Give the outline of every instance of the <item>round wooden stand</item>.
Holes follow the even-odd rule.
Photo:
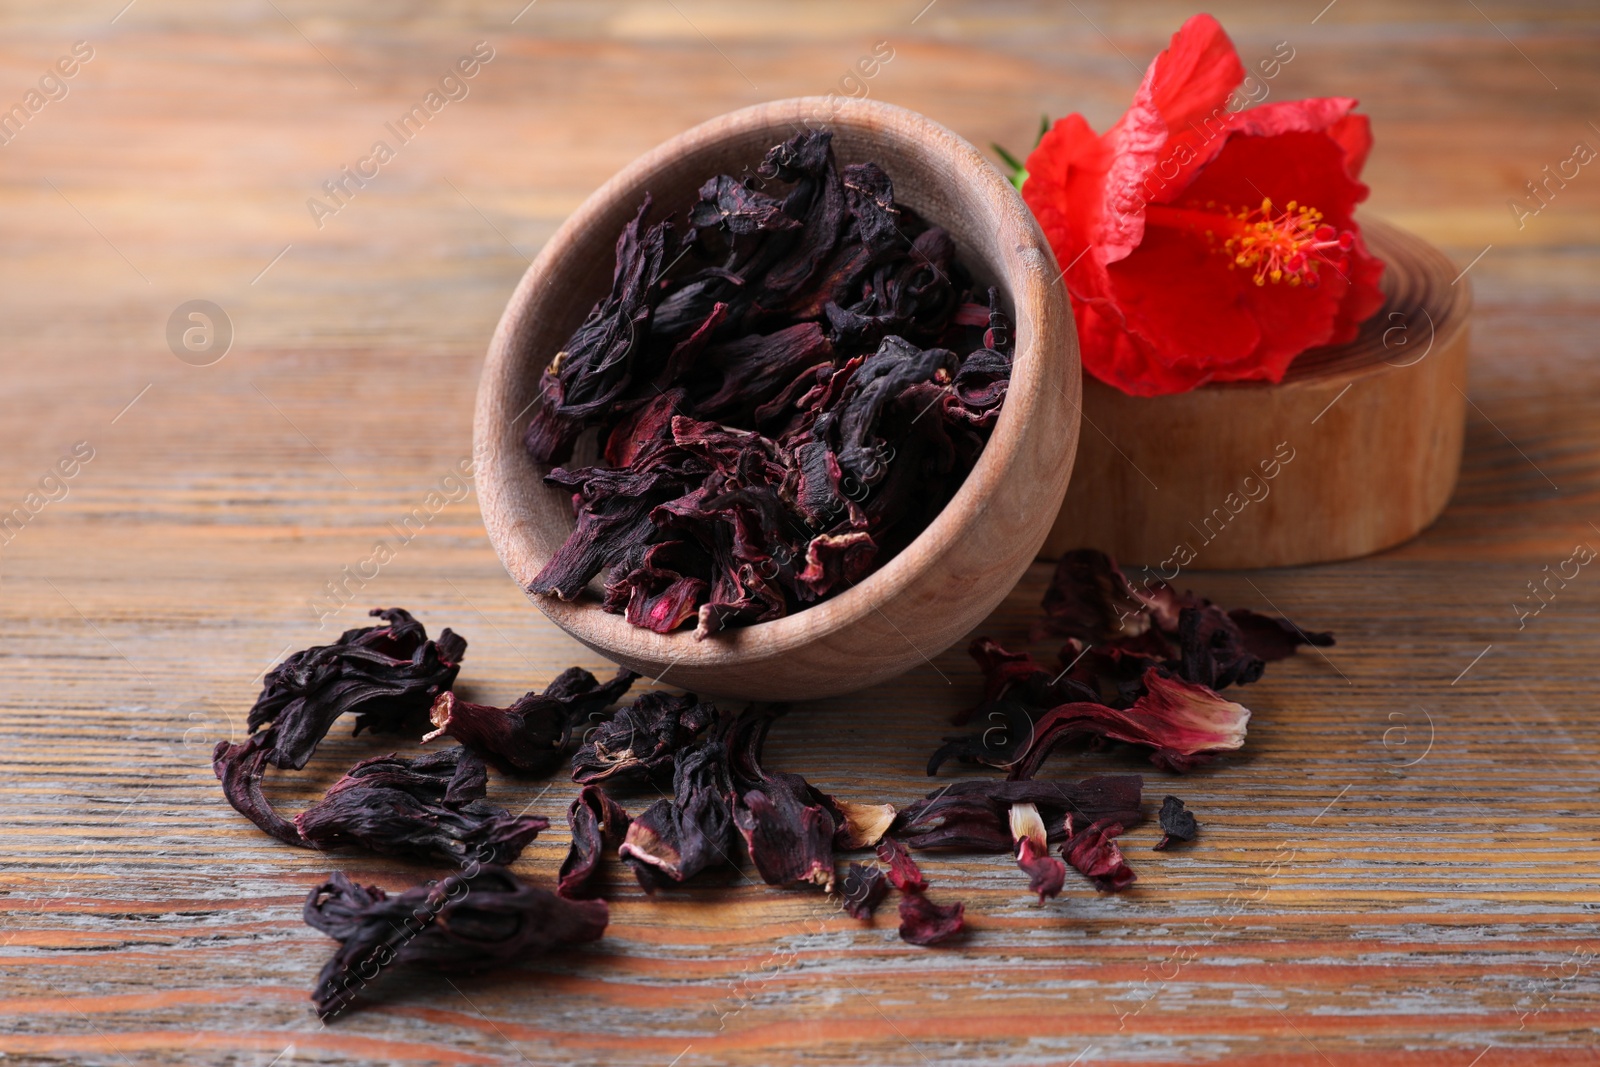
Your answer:
[[[1166,575],[1182,569],[1231,569],[1299,565],[1362,556],[1405,541],[1424,529],[1443,510],[1457,479],[1463,441],[1470,290],[1446,256],[1420,238],[1377,220],[1364,220],[1363,229],[1372,251],[1385,261],[1386,304],[1348,345],[1311,350],[1298,357],[1281,384],[1219,384],[1168,397],[1130,397],[1085,375],[1079,451],[1065,502],[1041,554],[1052,558],[1074,547],[1093,547]]]

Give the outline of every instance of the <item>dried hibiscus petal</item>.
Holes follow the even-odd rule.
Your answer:
[[[1165,850],[1174,842],[1187,842],[1193,840],[1198,832],[1198,824],[1193,814],[1187,810],[1184,802],[1177,797],[1168,795],[1164,799],[1159,814],[1159,821],[1163,834],[1158,843],[1154,846],[1155,850]]]
[[[807,882],[832,892],[834,882],[833,844],[837,828],[831,799],[815,790],[800,775],[765,771],[759,763],[770,726],[781,712],[776,709],[759,710],[753,707],[740,714],[729,727],[727,740],[731,778],[736,799],[732,817],[762,878],[767,884],[784,885]]]
[[[1032,803],[1017,803],[1010,807],[1010,826],[1017,850],[1016,858],[1019,866],[1028,876],[1030,890],[1038,894],[1040,903],[1059,894],[1064,885],[1066,870],[1065,863],[1049,854],[1046,826],[1037,806]]]
[[[1305,632],[1286,618],[1265,615],[1246,609],[1233,609],[1226,614],[1238,629],[1245,647],[1254,655],[1268,663],[1291,656],[1300,645],[1327,647],[1335,644],[1334,636],[1327,632]]]
[[[657,691],[643,694],[632,704],[619,709],[612,717],[592,730],[573,758],[573,780],[580,783],[617,782],[637,783],[659,779],[670,780],[677,754],[716,720],[716,710],[713,704],[700,702],[693,694],[673,694]]]
[[[1078,830],[1070,818],[1068,824],[1068,837],[1060,849],[1066,862],[1092,882],[1101,891],[1121,890],[1136,880],[1136,875],[1127,865],[1114,839],[1123,832],[1123,825],[1112,820],[1100,819]]]
[[[531,955],[600,939],[609,919],[605,901],[570,901],[524,883],[504,868],[485,866],[471,876],[455,876],[418,886],[391,897],[375,886],[362,887],[340,872],[310,892],[304,907],[304,921],[342,944],[321,971],[312,997],[320,1016],[326,1021],[346,1010],[371,980],[392,964],[410,964],[443,973],[473,972],[525,960]]]
[[[1084,737],[1120,741],[1151,748],[1151,762],[1167,770],[1184,772],[1218,754],[1242,748],[1251,712],[1241,705],[1228,701],[1205,687],[1166,677],[1153,668],[1144,677],[1146,693],[1127,709],[1115,709],[1097,704],[1067,704],[1047,712],[1036,722],[1032,743],[1010,769],[1012,779],[1032,778],[1051,751],[1067,740]]]
[[[875,804],[846,801],[828,797],[837,826],[834,842],[836,848],[850,850],[874,847],[892,826],[897,814],[896,806],[887,803]]]
[[[729,777],[727,748],[719,738],[706,738],[679,752],[675,762],[672,799],[660,799],[635,818],[627,830],[618,854],[633,870],[642,887],[652,893],[663,881],[682,882],[710,867],[734,864],[733,854],[738,836],[732,817],[732,786]]]
[[[807,131],[769,149],[757,172],[771,188],[723,174],[704,182],[681,235],[669,222],[648,223],[649,201],[618,238],[612,291],[577,329],[540,379],[525,445],[538,463],[566,462],[580,433],[595,430],[606,466],[550,470],[545,483],[570,492],[576,528],[527,588],[536,595],[576,599],[600,577],[602,609],[664,634],[692,625],[697,639],[787,615],[855,584],[910,543],[953,495],[981,452],[1004,403],[1011,370],[1011,330],[996,289],[982,308],[950,234],[895,203],[893,183],[881,167],[861,162],[839,170],[827,131]]]
[[[984,677],[983,700],[974,708],[960,714],[954,721],[956,725],[962,725],[980,711],[986,713],[1003,701],[1034,707],[1046,708],[1069,702],[1100,699],[1097,690],[1084,685],[1070,670],[1050,669],[1034,660],[1031,654],[1010,652],[991,638],[979,637],[971,643],[967,652],[977,662]],[[981,713],[979,721],[990,727],[999,721],[997,717]]]
[[[302,847],[310,847],[293,823],[280,816],[266,798],[260,784],[273,751],[275,729],[270,727],[265,731],[252,735],[243,743],[218,742],[213,755],[213,768],[231,805],[265,832],[283,842]]]
[[[466,860],[504,865],[515,860],[540,831],[548,828],[548,820],[538,816],[516,816],[469,793],[482,789],[457,783],[461,749],[452,749],[411,759],[392,755],[360,761],[328,790],[324,798],[294,819],[302,837],[313,847],[326,849],[357,845],[378,853],[426,862],[458,864]],[[445,800],[454,785],[457,800]]]
[[[880,859],[887,867],[888,877],[895,887],[904,893],[922,893],[929,885],[904,844],[892,838],[885,837],[877,846],[877,853]]]
[[[998,853],[1012,850],[1011,808],[1017,804],[1032,804],[1039,809],[1051,840],[1064,837],[1064,820],[1069,814],[1083,821],[1109,819],[1131,827],[1142,820],[1142,779],[1136,775],[1093,776],[1080,782],[1050,781],[999,781],[991,779],[972,779],[954,782],[905,808],[896,818],[892,833],[915,848],[951,847]]]
[[[538,776],[553,773],[565,755],[575,723],[619,700],[639,676],[624,667],[604,686],[588,671],[574,666],[556,678],[543,692],[529,692],[506,709],[466,702],[450,692],[440,694],[429,714],[435,729],[422,739],[424,743],[448,735],[482,755],[487,761],[506,773]]]
[[[267,762],[284,769],[302,769],[337,717],[348,712],[356,714],[355,733],[367,728],[376,733],[402,732],[421,727],[437,692],[448,690],[456,678],[467,641],[445,628],[436,641],[428,639],[424,628],[406,610],[374,609],[370,614],[384,618],[384,625],[345,631],[333,645],[318,646],[294,653],[266,675],[261,693],[247,718],[252,735],[269,725],[273,727]]]
[[[559,871],[557,892],[564,897],[585,899],[597,896],[594,884],[599,872],[599,865],[605,851],[619,847],[630,824],[628,813],[609,796],[601,786],[589,785],[584,787],[569,809],[568,820],[572,838],[568,854]]]
[[[899,936],[907,942],[918,945],[930,945],[943,942],[959,934],[964,928],[964,904],[960,902],[942,906],[932,903],[922,892],[903,894],[899,904],[900,925]]]
[[[1074,661],[1089,647],[1138,653],[1165,661],[1164,666],[1186,679],[1216,689],[1253,682],[1261,676],[1265,663],[1287,657],[1300,645],[1332,645],[1331,633],[1307,633],[1288,620],[1241,609],[1225,612],[1206,598],[1177,590],[1161,579],[1131,583],[1112,558],[1097,550],[1081,549],[1063,554],[1044,597],[1045,617],[1036,628],[1039,633],[1064,634],[1079,644],[1070,650]],[[1085,681],[1082,671],[1073,676]]]
[[[1058,562],[1043,600],[1044,617],[1036,627],[1039,633],[1073,637],[1090,644],[1101,644],[1120,638],[1138,636],[1150,627],[1150,619],[1144,605],[1135,597],[1130,583],[1112,558],[1097,549],[1079,549],[1066,552]]]
[[[676,255],[677,238],[669,222],[646,226],[652,203],[647,195],[637,214],[618,238],[612,292],[592,310],[541,379],[539,396],[524,440],[529,451],[540,462],[561,462],[568,456],[577,437],[596,415],[606,410],[635,380],[650,377],[640,365],[652,313],[663,294],[657,283],[670,256]]]
[[[889,883],[881,869],[852,862],[847,869],[841,885],[842,907],[852,917],[863,920],[869,919],[889,892]]]

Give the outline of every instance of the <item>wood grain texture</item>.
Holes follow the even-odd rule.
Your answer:
[[[240,730],[260,672],[284,652],[357,623],[366,606],[397,603],[471,638],[463,679],[475,699],[508,700],[571,664],[604,664],[530,609],[487,543],[475,501],[446,479],[471,449],[470,416],[485,344],[527,261],[592,190],[641,152],[705,118],[765,99],[829,91],[881,39],[896,49],[869,92],[931,116],[975,144],[1027,145],[1041,111],[1081,110],[1101,129],[1126,106],[1143,67],[1192,8],[1176,4],[910,3],[563,2],[451,5],[389,13],[333,3],[227,6],[141,0],[112,23],[120,3],[0,10],[0,102],[16,101],[78,39],[96,55],[0,154],[0,511],[10,511],[79,440],[96,454],[0,551],[0,890],[0,1051],[22,1064],[558,1063],[696,1067],[713,1064],[1309,1064],[1453,1067],[1592,1063],[1600,1014],[1600,821],[1593,685],[1600,582],[1587,567],[1519,629],[1516,605],[1581,542],[1600,546],[1600,370],[1592,356],[1600,277],[1600,177],[1588,166],[1520,228],[1506,201],[1595,133],[1600,28],[1591,7],[1488,2],[1228,4],[1213,9],[1249,58],[1290,40],[1297,55],[1272,84],[1274,98],[1349,93],[1375,118],[1369,207],[1471,264],[1476,296],[1463,475],[1440,521],[1406,545],[1351,564],[1193,576],[1193,587],[1225,604],[1275,608],[1339,635],[1339,646],[1279,664],[1244,696],[1255,717],[1241,758],[1180,780],[1151,774],[1147,791],[1182,795],[1206,826],[1193,849],[1160,856],[1150,825],[1127,838],[1140,881],[1130,895],[1102,898],[1080,884],[1040,909],[1005,856],[930,856],[935,891],[967,902],[974,933],[961,947],[929,952],[832,914],[819,898],[736,880],[647,902],[613,867],[614,927],[590,950],[492,978],[395,982],[380,1007],[319,1028],[306,994],[332,944],[299,922],[300,901],[335,859],[278,846],[224,806],[207,763],[212,742]],[[921,764],[977,687],[977,673],[958,648],[868,693],[801,704],[774,729],[773,761],[849,799],[907,801],[928,789]],[[481,39],[497,52],[472,85],[318,230],[304,204]],[[238,334],[226,359],[203,369],[175,360],[163,336],[172,309],[196,297],[222,304]],[[274,782],[274,796],[294,811],[356,758],[390,749],[340,730],[304,778]],[[982,629],[1021,640],[1048,570],[1034,566]],[[558,817],[575,790],[495,780],[491,797]],[[518,864],[531,878],[553,879],[566,839],[553,829]],[[354,855],[338,862],[365,880],[397,888],[417,869]],[[1139,766],[1131,759],[1052,760],[1051,775]],[[374,578],[358,572],[381,538],[397,550]],[[420,509],[428,521],[405,543],[391,526]]]
[[[753,173],[768,149],[808,127],[827,127],[840,167],[866,162],[878,164],[894,183],[895,199],[951,233],[963,263],[979,282],[996,286],[1014,319],[1015,355],[1008,398],[978,461],[940,515],[906,548],[840,594],[773,622],[733,628],[703,641],[688,630],[659,635],[602,609],[598,579],[577,601],[530,597],[558,625],[591,649],[650,678],[670,673],[676,685],[729,699],[797,700],[850,692],[898,675],[944,651],[987,616],[1025,571],[1050,529],[1052,507],[1066,492],[1077,440],[1081,391],[1077,341],[1055,259],[1021,197],[974,147],[926,117],[891,104],[816,96],[771,102],[715,118],[651,150],[613,177],[569,218],[520,281],[490,345],[476,407],[474,446],[481,463],[477,478],[488,535],[511,575],[527,589],[575,528],[570,493],[541,484],[550,467],[531,460],[521,442],[544,368],[611,285],[616,237],[649,192],[665,212],[691,203],[710,175]]]
[[[1079,546],[1091,546],[1169,577],[1183,570],[1297,566],[1359,557],[1408,540],[1439,516],[1456,484],[1464,436],[1471,284],[1445,255],[1414,235],[1370,217],[1364,224],[1365,239],[1384,264],[1384,305],[1348,344],[1314,349],[1296,359],[1281,383],[1228,383],[1162,397],[1134,398],[1092,379],[1085,382],[1083,418],[1089,429],[1066,500],[1041,554],[1048,559]]]

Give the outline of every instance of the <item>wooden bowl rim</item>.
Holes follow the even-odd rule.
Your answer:
[[[637,205],[645,191],[642,184],[678,156],[711,151],[718,143],[758,129],[772,131],[775,144],[784,128],[796,128],[825,112],[829,129],[894,124],[918,130],[918,153],[926,164],[941,159],[950,178],[977,186],[975,193],[999,203],[1000,229],[989,237],[990,258],[1003,267],[1000,279],[1016,316],[1013,374],[1004,406],[982,454],[944,510],[907,547],[852,588],[779,619],[740,627],[698,642],[687,629],[659,635],[604,611],[588,590],[572,603],[525,593],[553,621],[588,647],[613,658],[711,668],[763,662],[859,622],[906,590],[916,577],[945,559],[977,524],[1002,518],[989,515],[986,502],[1018,457],[1028,420],[1044,407],[1042,390],[1055,388],[1069,399],[1063,463],[1075,452],[1081,400],[1076,333],[1064,287],[1046,271],[1023,269],[1003,251],[1009,246],[1025,259],[1029,249],[1041,252],[1045,269],[1054,267],[1050,249],[1017,191],[975,147],[945,127],[914,111],[879,101],[798,96],[751,106],[708,120],[648,150],[609,179],[583,202],[553,235],[524,274],[507,305],[491,341],[479,385],[474,422],[478,496],[488,535],[508,572],[524,591],[548,558],[512,514],[519,488],[512,482],[536,465],[519,446],[504,451],[495,444],[506,432],[514,375],[526,372],[534,357],[518,351],[529,306],[567,256],[593,254],[596,240],[609,256],[615,233],[595,234],[596,221],[620,198]],[[1022,316],[1028,306],[1047,309],[1037,323]],[[1061,501],[1039,501],[1053,515]]]

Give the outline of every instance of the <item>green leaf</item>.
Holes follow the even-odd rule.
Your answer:
[[[1006,165],[1009,170],[1007,177],[1011,184],[1020,191],[1027,177],[1026,165],[998,143],[992,143],[991,148]]]

